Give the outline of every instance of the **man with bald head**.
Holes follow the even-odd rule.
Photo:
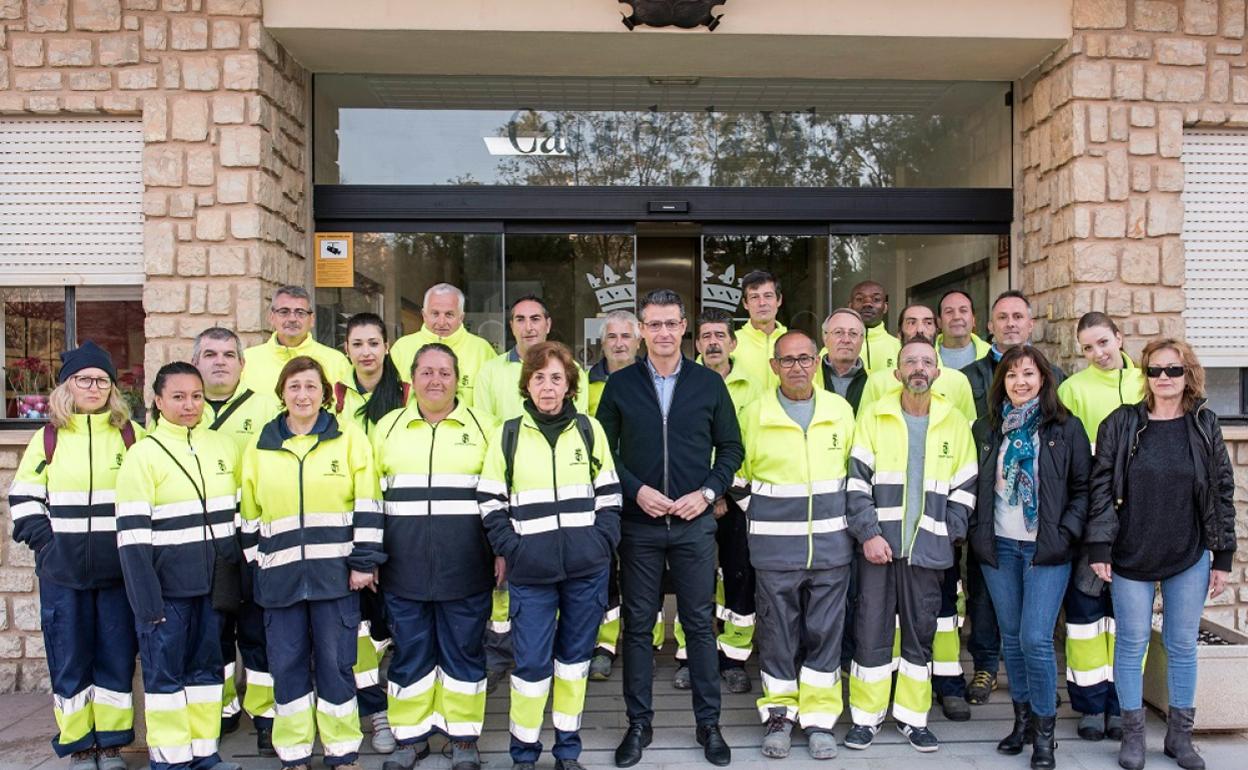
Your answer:
[[[883,285],[875,280],[865,280],[854,286],[850,294],[849,307],[859,313],[866,327],[866,334],[862,352],[862,356],[868,375],[880,371],[893,371],[900,348],[899,341],[887,331],[888,295]]]

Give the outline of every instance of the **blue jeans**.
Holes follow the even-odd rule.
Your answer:
[[[1163,600],[1163,617],[1162,636],[1167,658],[1167,681],[1170,707],[1193,708],[1197,675],[1197,638],[1210,576],[1210,557],[1207,553],[1190,568],[1160,582]],[[1115,683],[1121,708],[1125,711],[1142,708],[1142,666],[1152,627],[1151,622],[1156,583],[1149,581],[1136,581],[1114,574],[1111,586],[1117,629],[1114,666]]]
[[[1035,543],[998,537],[995,541],[998,567],[981,564],[984,579],[990,594],[1000,632],[1011,697],[1014,702],[1029,702],[1034,713],[1041,717],[1055,716],[1057,677],[1053,632],[1066,590],[1071,570],[1071,564],[1040,566],[1032,564],[1036,549]]]

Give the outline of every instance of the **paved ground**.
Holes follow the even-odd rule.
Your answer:
[[[889,721],[870,750],[858,753],[842,747],[838,759],[820,763],[808,758],[799,730],[791,759],[781,761],[763,759],[757,750],[762,736],[754,704],[757,694],[725,696],[722,722],[725,736],[735,752],[732,767],[738,770],[832,770],[836,768],[1013,768],[1026,769],[1029,752],[1014,758],[998,756],[993,747],[1008,730],[1012,716],[1008,694],[999,689],[989,704],[975,708],[972,722],[948,723],[934,707],[931,727],[943,743],[939,752],[922,756],[911,750]],[[48,695],[13,695],[0,697],[0,770],[65,767],[65,762],[54,757],[46,741],[55,729]],[[655,686],[656,703],[655,740],[639,770],[710,767],[694,747],[692,718],[689,695],[670,686],[674,663],[669,659],[662,660]],[[618,667],[611,681],[590,683],[583,734],[586,750],[581,760],[590,768],[612,768],[612,753],[625,725]],[[1059,767],[1104,770],[1116,768],[1116,744],[1108,741],[1089,743],[1076,738],[1076,716],[1066,705],[1059,713]],[[504,688],[489,698],[485,732],[480,743],[488,770],[506,770],[511,763],[507,755],[507,696]],[[1242,768],[1248,766],[1248,734],[1202,735],[1198,741],[1210,768]],[[280,766],[276,759],[261,759],[255,754],[254,734],[244,721],[244,729],[224,739],[224,753],[251,770],[275,770]],[[1151,715],[1149,727],[1149,768],[1178,767],[1160,753],[1164,724],[1159,716]],[[366,770],[380,770],[383,757],[369,752],[367,734],[361,763]],[[419,765],[426,770],[446,770],[450,762],[435,753],[440,742],[434,741],[435,755]],[[146,767],[145,754],[131,754],[130,767]],[[554,765],[548,754],[537,766],[546,770]],[[838,727],[837,738],[843,739],[845,728]],[[552,736],[548,732],[542,738],[548,746]]]

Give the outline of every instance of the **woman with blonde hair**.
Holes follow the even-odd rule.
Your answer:
[[[53,703],[58,732],[51,744],[59,757],[70,757],[72,770],[125,770],[119,750],[134,741],[131,682],[137,647],[133,615],[126,596],[116,540],[115,487],[122,458],[135,440],[138,429],[130,419],[130,410],[116,387],[117,374],[109,354],[89,340],[80,347],[62,354],[57,386],[50,396],[51,422],[36,432],[24,454],[9,493],[14,539],[35,551],[43,634],[54,698]]]
[[[1206,596],[1217,597],[1225,590],[1236,547],[1233,469],[1216,415],[1205,403],[1205,371],[1188,345],[1175,339],[1160,339],[1146,345],[1140,362],[1147,381],[1142,403],[1121,406],[1105,419],[1098,432],[1090,489],[1089,524],[1085,540],[1092,569],[1100,579],[1110,584],[1117,627],[1114,678],[1122,711],[1123,734],[1118,761],[1125,770],[1140,770],[1145,764],[1144,711],[1142,701],[1142,663],[1152,627],[1153,605],[1158,583],[1163,597],[1162,636],[1166,651],[1169,706],[1164,751],[1186,770],[1204,769],[1205,763],[1192,745],[1199,623]]]

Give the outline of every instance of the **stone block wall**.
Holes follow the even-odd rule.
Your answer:
[[[235,328],[250,344],[263,339],[268,297],[276,284],[305,282],[310,223],[308,106],[310,77],[262,27],[260,0],[0,0],[0,120],[58,116],[113,115],[141,117],[144,128],[144,245],[147,278],[143,292],[147,338],[145,368],[150,374],[170,359],[189,358],[192,337],[212,324]],[[30,551],[11,542],[7,506],[0,502],[4,541],[0,546],[0,692],[47,688]],[[6,490],[29,433],[0,438],[0,487]]]
[[[1021,133],[1015,194],[1021,198],[1021,221],[1015,223],[1022,289],[1032,297],[1043,328],[1040,344],[1066,368],[1083,367],[1074,333],[1078,317],[1094,309],[1116,318],[1133,356],[1152,338],[1184,335],[1184,264],[1181,148],[1184,127],[1248,127],[1248,59],[1245,55],[1246,0],[1073,0],[1073,37],[1016,87],[1016,117]],[[1248,631],[1248,430],[1230,427],[1226,432],[1237,475],[1240,545],[1232,578],[1234,590],[1209,605],[1208,616]]]

